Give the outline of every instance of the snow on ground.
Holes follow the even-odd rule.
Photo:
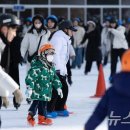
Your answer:
[[[72,86],[69,87],[69,95],[67,103],[68,109],[70,112],[74,112],[74,114],[72,114],[68,117],[59,117],[55,119],[54,120],[54,124],[51,126],[39,126],[31,127],[27,125],[26,119],[28,111],[29,105],[28,106],[25,100],[25,85],[24,81],[26,69],[26,65],[20,66],[20,76],[21,88],[24,95],[24,100],[22,103],[21,107],[17,110],[13,107],[12,100],[12,95],[9,99],[10,101],[10,105],[8,109],[2,108],[2,110],[0,112],[2,120],[2,130],[43,130],[41,129],[50,130],[83,130],[84,123],[85,123],[93,111],[96,105],[99,100],[99,98],[90,98],[90,96],[94,96],[96,90],[96,86],[97,82],[98,74],[97,68],[95,62],[92,67],[92,71],[87,75],[84,75],[84,64],[80,70],[78,69],[77,68],[72,70],[73,77],[72,78],[73,82]],[[109,64],[105,67],[104,68],[104,72],[106,83],[107,88],[110,86],[108,82],[108,80],[110,72],[110,64]],[[106,120],[95,130],[107,130],[107,124]],[[36,122],[37,120],[37,115],[36,117]]]

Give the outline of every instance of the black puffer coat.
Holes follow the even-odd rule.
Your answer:
[[[1,34],[0,33],[0,38],[1,38],[3,42],[6,46],[2,54],[1,60],[1,64],[2,68],[4,68],[7,73],[19,84],[19,74],[18,65],[20,62],[21,58],[20,47],[21,39],[17,36],[15,37],[11,43],[8,43],[7,39]]]
[[[101,48],[100,50],[101,44],[101,36],[100,31],[99,31],[96,29],[88,33],[85,33],[82,43],[83,43],[87,40],[85,39],[88,39],[88,44],[87,45],[86,52],[85,57],[86,55],[86,60],[93,61],[101,61],[102,59]]]

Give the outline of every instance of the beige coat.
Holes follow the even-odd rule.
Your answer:
[[[78,25],[76,29],[77,29],[76,33],[75,31],[73,37],[74,35],[74,48],[75,48],[79,47],[84,36],[85,32],[84,28],[79,26]]]

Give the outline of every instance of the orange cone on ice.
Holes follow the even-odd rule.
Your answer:
[[[97,84],[96,93],[93,97],[102,97],[104,94],[106,90],[105,80],[104,75],[102,64],[100,64],[99,71]]]
[[[64,106],[65,111],[66,109],[67,111],[67,107],[68,108],[66,104]]]

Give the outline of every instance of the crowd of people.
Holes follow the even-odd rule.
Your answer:
[[[57,16],[53,15],[48,16],[45,20],[42,15],[36,14],[33,18],[29,17],[24,20],[23,24],[20,24],[20,20],[15,16],[11,14],[0,14],[0,58],[1,73],[6,73],[11,79],[10,88],[13,89],[13,105],[17,109],[20,107],[22,99],[22,95],[19,87],[26,87],[27,91],[26,92],[27,97],[26,100],[30,107],[28,111],[27,120],[28,123],[33,126],[36,124],[34,116],[36,115],[36,111],[38,110],[38,124],[45,124],[49,125],[53,123],[50,118],[55,118],[58,116],[69,117],[69,112],[66,108],[66,103],[69,91],[68,85],[72,85],[72,74],[71,69],[80,69],[83,63],[85,62],[84,74],[88,75],[92,68],[92,63],[96,62],[98,70],[101,63],[104,67],[109,61],[111,65],[110,68],[111,73],[109,79],[110,83],[114,83],[114,77],[116,73],[116,69],[118,60],[118,56],[121,59],[124,53],[130,46],[130,20],[125,26],[121,21],[116,19],[112,16],[107,16],[102,26],[98,20],[90,20],[83,24],[81,18],[73,18],[72,21],[68,20],[65,18],[58,18]],[[27,64],[26,77],[26,86],[20,86],[19,79],[19,72],[18,65]],[[0,108],[3,106],[8,107],[9,101],[8,103],[7,95],[1,95],[0,100]],[[15,90],[11,84],[14,80],[17,84]],[[86,129],[91,130],[91,126],[90,129],[86,124]],[[11,91],[7,87],[5,91]],[[0,86],[0,90],[3,90],[2,86]]]

